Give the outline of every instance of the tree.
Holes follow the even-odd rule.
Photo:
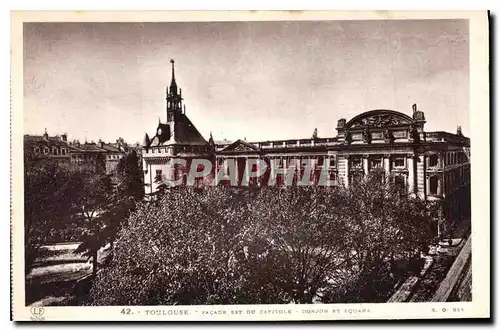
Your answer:
[[[116,189],[110,197],[110,208],[104,212],[103,218],[107,221],[103,234],[104,238],[113,247],[117,232],[123,222],[127,220],[130,214],[135,208],[136,203],[144,197],[144,191],[143,176],[136,152],[133,150],[118,162],[116,170],[116,177],[118,181]]]
[[[95,275],[97,271],[97,258],[98,250],[106,243],[103,231],[106,227],[106,220],[103,216],[110,208],[110,198],[112,191],[112,186],[111,179],[107,176],[96,172],[88,171],[76,171],[72,173],[73,188],[75,195],[73,202],[73,212],[85,222],[85,234],[82,242],[74,253],[82,253],[92,258],[93,266],[93,274]]]
[[[185,187],[172,189],[158,201],[140,203],[129,219],[126,226],[121,229],[116,244],[114,257],[109,267],[99,274],[91,292],[96,304],[114,305],[127,303],[131,305],[146,304],[174,304],[205,303],[210,301],[212,296],[225,292],[228,255],[222,237],[225,232],[222,227],[229,220],[230,214],[224,215],[232,203],[231,197],[224,189],[200,190]]]
[[[433,224],[429,211],[429,202],[409,196],[406,188],[395,184],[392,178],[387,178],[382,169],[371,172],[367,177],[360,181],[352,183],[349,187],[344,189],[342,194],[346,197],[345,203],[340,206],[342,214],[348,217],[347,221],[350,235],[346,237],[356,254],[355,265],[358,273],[357,277],[349,281],[341,296],[351,302],[373,302],[373,300],[385,300],[381,288],[394,286],[394,282],[405,278],[408,272],[420,271],[422,260],[419,255],[427,253],[429,244],[434,237]],[[338,301],[339,293],[333,294],[329,292],[329,296],[336,296]]]
[[[41,245],[58,239],[57,233],[67,227],[71,219],[71,207],[73,196],[73,192],[69,166],[57,164],[48,160],[35,158],[31,151],[25,151],[24,166],[24,211],[25,241],[25,271],[27,275],[31,270],[34,262],[38,256]]]
[[[142,199],[144,195],[144,191],[143,176],[141,168],[140,169],[139,159],[135,151],[133,150],[126,155],[126,156],[119,160],[116,170],[117,174],[118,184],[118,191],[121,196],[128,197],[132,197],[137,201]]]

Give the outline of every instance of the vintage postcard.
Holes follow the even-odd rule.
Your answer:
[[[490,192],[488,12],[483,11],[365,12],[267,11],[67,12],[12,12],[11,140],[12,202],[12,320],[20,321],[257,321],[490,318]]]

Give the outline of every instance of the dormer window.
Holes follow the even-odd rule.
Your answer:
[[[52,150],[52,154],[54,155],[58,155],[58,151],[57,148],[53,148]]]
[[[40,148],[39,147],[35,147],[34,150],[35,155],[39,155],[40,153]]]
[[[44,147],[43,152],[44,155],[48,155],[49,153],[50,152],[48,147]]]

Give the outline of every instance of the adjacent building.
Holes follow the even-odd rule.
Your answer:
[[[35,159],[48,159],[61,164],[70,164],[70,159],[69,148],[67,140],[67,135],[65,134],[54,136],[49,136],[46,129],[43,135],[24,135],[24,150],[27,155]]]
[[[133,150],[141,157],[141,146],[130,146],[121,138],[117,139],[115,143],[106,143],[102,141],[81,143],[76,140],[72,141],[68,141],[67,134],[63,134],[54,136],[49,136],[46,129],[43,135],[24,135],[24,151],[36,160],[48,160],[56,162],[59,164],[66,164],[74,169],[87,170],[101,173],[111,175],[115,172],[116,166],[121,158]]]
[[[320,170],[326,167],[329,180],[336,185],[348,186],[367,175],[372,169],[380,168],[387,174],[387,178],[404,187],[412,196],[432,201],[440,206],[436,219],[454,222],[470,214],[470,140],[463,135],[460,126],[455,133],[425,131],[425,113],[414,104],[410,115],[394,110],[380,109],[363,112],[349,120],[342,118],[338,120],[335,135],[319,138],[316,131],[311,138],[300,137],[295,139],[249,142],[241,139],[233,142],[215,143],[211,135],[207,142],[187,116],[181,89],[178,89],[172,60],[172,81],[166,92],[166,123],[158,123],[155,133],[151,135],[145,134],[142,149],[144,179],[146,194],[154,194],[171,181],[185,181],[192,159],[209,159],[214,165],[214,174],[222,167],[226,169],[230,160],[235,162],[238,183],[242,182],[248,160],[255,159],[264,160],[268,166],[264,175],[248,185],[268,185],[269,177],[276,177],[276,185],[284,185],[284,181],[278,176],[270,176],[277,169],[303,164],[304,159],[313,166],[313,179],[318,180]],[[175,159],[186,159],[186,166],[176,165]],[[294,167],[297,179],[302,174],[300,167]]]

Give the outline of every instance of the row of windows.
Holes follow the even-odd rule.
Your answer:
[[[271,160],[275,160],[275,164],[280,168],[284,167],[288,167],[293,165],[302,164],[307,160],[311,162],[311,166],[316,167],[322,167],[325,163],[330,167],[335,167],[336,163],[336,160],[334,156],[325,157],[323,156],[317,156],[313,157],[287,157],[272,159],[274,158],[262,158],[269,165],[271,164]],[[217,165],[219,168],[224,166],[226,160],[230,159],[234,159],[237,163],[242,162],[246,162],[246,158],[217,158]]]
[[[444,163],[445,166],[465,163],[468,161],[468,157],[465,152],[461,151],[458,151],[454,152],[448,152],[445,154]],[[438,154],[434,154],[429,156],[428,161],[428,166],[431,167],[438,167],[439,165],[439,158]]]
[[[392,168],[404,168],[405,166],[405,158],[403,157],[393,157],[395,158],[391,158],[391,162]],[[370,162],[368,164],[370,169],[382,168],[383,167],[382,158],[370,158],[368,162]],[[362,158],[360,157],[355,157],[350,160],[350,166],[353,168],[362,168],[363,166]]]
[[[147,149],[145,154],[149,154],[162,153],[162,152],[171,154],[175,152],[179,152],[186,153],[184,152],[198,153],[202,153],[207,151],[207,148],[204,146],[185,146],[181,147],[175,147],[175,151],[172,147],[156,148]]]
[[[467,154],[463,151],[456,151],[454,152],[447,152],[446,154],[445,161],[445,165],[453,165],[460,164],[468,162],[468,158]]]
[[[65,148],[61,148],[60,151],[57,147],[53,147],[52,149],[52,153],[49,148],[50,147],[45,147],[42,149],[39,147],[35,147],[34,150],[35,155],[39,155],[43,153],[43,155],[56,155],[54,156],[61,155],[66,155],[66,150]]]
[[[254,184],[266,184],[269,179],[270,174],[268,173],[258,178],[250,178],[250,181],[253,181]],[[175,167],[172,171],[173,179],[176,180],[183,178],[185,180],[187,176],[183,176],[183,171],[179,168]],[[161,169],[156,169],[155,173],[154,182],[159,183],[163,181],[163,173]],[[333,181],[337,186],[338,180],[338,176],[336,172],[330,171],[327,176],[329,181]],[[282,174],[276,174],[276,185],[284,185],[286,175]],[[298,181],[302,179],[303,173],[297,172],[293,177],[293,181],[292,185],[298,184]],[[311,175],[310,180],[314,181],[318,181],[320,177],[320,173],[316,173]],[[221,180],[220,185],[228,184],[230,181]],[[204,179],[199,177],[195,179],[197,182],[201,182]],[[242,174],[239,175],[239,180],[243,179],[242,178]]]

